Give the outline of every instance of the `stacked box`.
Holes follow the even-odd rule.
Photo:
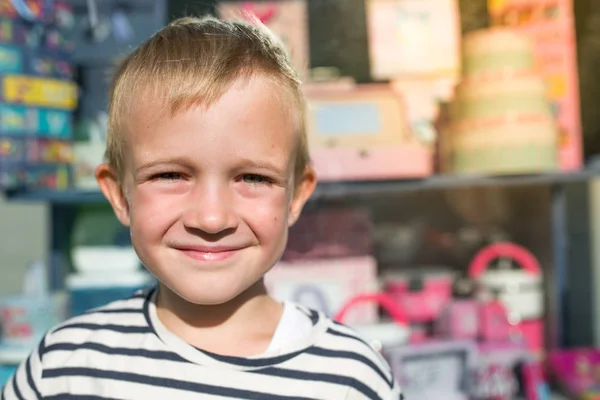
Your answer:
[[[37,0],[28,0],[34,21],[26,20],[17,13],[8,1],[0,4],[0,189],[22,188],[35,189],[64,189],[70,185],[70,165],[72,161],[72,140],[73,130],[72,113],[77,105],[77,87],[73,81],[73,69],[71,61],[75,45],[70,34],[73,27],[73,13],[65,2],[55,1],[49,9],[44,9],[43,4],[48,3]]]

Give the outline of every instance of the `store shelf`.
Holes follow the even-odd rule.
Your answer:
[[[385,181],[324,183],[320,185],[312,199],[378,194],[410,192],[464,188],[468,187],[545,185],[581,182],[588,180],[596,176],[600,177],[600,168],[596,168],[570,172],[560,172],[526,175],[504,176],[460,175],[437,175],[424,179]]]
[[[44,202],[54,204],[88,204],[101,203],[107,201],[100,191],[60,190],[62,191],[44,190],[19,190],[17,191],[10,191],[6,193],[6,199],[15,202]]]
[[[312,200],[339,198],[378,194],[387,194],[433,190],[452,189],[470,187],[544,185],[559,184],[584,181],[600,175],[600,167],[572,172],[560,172],[529,175],[506,176],[452,175],[438,175],[423,179],[356,182],[327,182],[319,184]],[[89,191],[67,190],[63,191],[37,190],[31,191],[22,190],[6,192],[7,200],[22,202],[44,202],[54,204],[85,204],[102,203],[106,201],[101,192],[97,191]]]

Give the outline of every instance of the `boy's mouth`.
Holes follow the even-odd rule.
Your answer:
[[[229,258],[244,248],[240,246],[230,247],[232,246],[177,246],[175,248],[187,256],[193,259],[203,261],[221,261]]]

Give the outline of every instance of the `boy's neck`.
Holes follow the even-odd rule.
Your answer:
[[[157,314],[159,319],[166,328],[181,339],[196,347],[216,354],[243,357],[260,354],[267,349],[283,312],[283,306],[267,294],[263,281],[261,280],[237,297],[226,303],[217,305],[199,305],[188,302],[177,295],[163,285],[160,286],[156,302]]]

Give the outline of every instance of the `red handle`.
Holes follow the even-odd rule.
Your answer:
[[[252,2],[245,2],[242,6],[242,11],[245,13],[251,14],[258,18],[260,22],[264,24],[268,24],[271,19],[275,16],[277,9],[277,4],[269,4],[262,7],[258,9],[256,4]]]
[[[344,319],[347,314],[354,306],[367,302],[377,302],[395,322],[401,325],[408,325],[408,319],[396,302],[389,295],[382,293],[375,293],[373,294],[364,294],[356,296],[346,303],[336,315],[334,319],[338,322],[343,323]]]
[[[527,272],[533,275],[542,275],[541,268],[536,258],[525,248],[515,244],[506,242],[503,242],[490,245],[481,250],[473,259],[469,267],[469,276],[473,279],[479,278],[487,269],[491,261],[500,257],[509,257],[515,261]]]

